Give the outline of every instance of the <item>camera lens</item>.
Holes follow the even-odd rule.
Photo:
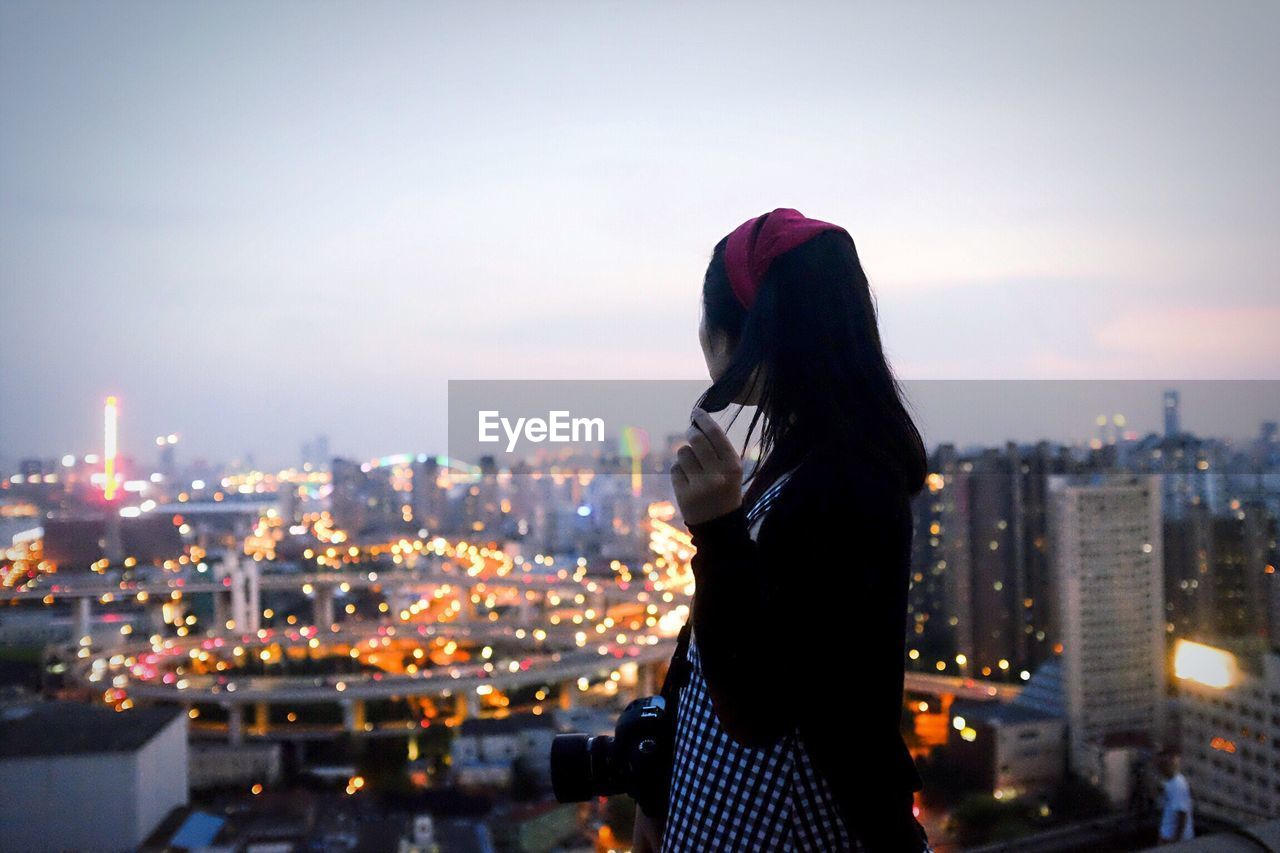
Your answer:
[[[608,753],[613,744],[613,739],[606,735],[562,734],[552,741],[552,789],[561,803],[577,803],[601,795],[618,793],[608,789]]]

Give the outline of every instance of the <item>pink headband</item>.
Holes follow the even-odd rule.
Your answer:
[[[846,231],[841,226],[805,217],[795,209],[779,208],[770,212],[748,220],[728,235],[723,258],[731,287],[743,307],[749,309],[753,303],[761,283],[770,265],[778,256],[806,242],[818,234],[829,230]]]

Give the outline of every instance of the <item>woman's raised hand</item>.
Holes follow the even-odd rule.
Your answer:
[[[742,503],[742,460],[720,425],[704,409],[694,408],[692,422],[686,434],[687,443],[679,448],[670,471],[676,499],[686,524],[698,524],[724,515],[740,507]]]

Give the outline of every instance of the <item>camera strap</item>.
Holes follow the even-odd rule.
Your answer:
[[[691,617],[682,627],[677,638],[677,645],[669,664],[668,669],[660,693],[663,697],[669,711],[674,712],[678,701],[680,689],[687,683],[689,672],[689,666],[687,658],[687,651],[692,628],[692,622]]]

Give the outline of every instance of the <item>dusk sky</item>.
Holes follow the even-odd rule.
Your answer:
[[[300,443],[324,432],[336,453],[362,457],[443,447],[447,379],[700,378],[705,372],[696,337],[701,279],[713,244],[742,220],[781,205],[845,225],[855,238],[877,296],[890,360],[906,378],[1280,378],[1280,170],[1280,3],[1118,3],[823,3],[129,3],[5,2],[0,11],[0,462],[97,450],[103,397],[121,396],[123,452],[149,457],[155,434],[179,432],[184,456],[228,460],[252,450],[260,464],[295,464]]]

